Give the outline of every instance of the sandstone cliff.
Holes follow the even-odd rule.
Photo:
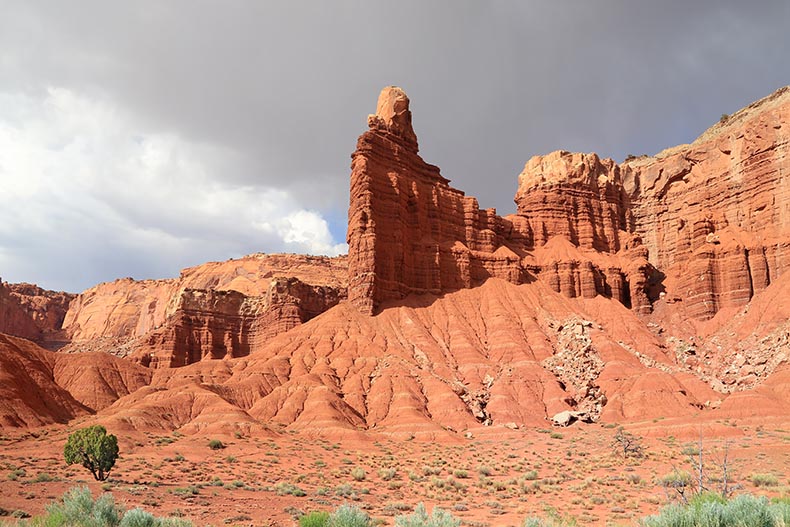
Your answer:
[[[440,293],[471,287],[492,276],[517,284],[538,278],[568,297],[608,296],[645,315],[662,296],[686,303],[689,316],[708,320],[721,309],[741,307],[787,270],[790,239],[790,185],[784,175],[790,168],[789,144],[790,90],[785,88],[739,112],[709,130],[691,145],[677,147],[651,158],[640,158],[620,164],[594,155],[559,151],[530,159],[518,179],[517,214],[502,218],[492,209],[480,210],[476,200],[451,187],[437,169],[420,158],[406,94],[397,87],[385,88],[352,157],[351,194],[349,213],[349,299],[365,313],[374,313],[387,302],[415,293]]]
[[[4,333],[25,338],[39,343],[47,347],[59,347],[65,337],[60,330],[62,326],[69,304],[75,295],[69,293],[49,291],[32,284],[23,283],[17,284],[10,284],[0,281],[0,333]]]
[[[790,88],[784,88],[717,123],[693,143],[665,151],[652,158],[642,158],[626,163],[624,186],[630,197],[635,220],[634,229],[643,239],[652,263],[666,275],[665,285],[667,295],[685,301],[689,315],[699,318],[710,318],[722,309],[744,306],[757,293],[763,290],[790,267],[790,180],[786,177],[790,169]]]
[[[63,325],[72,341],[65,351],[103,351],[122,356],[128,355],[145,365],[159,367],[181,366],[205,358],[237,357],[249,354],[251,347],[312,318],[345,298],[345,259],[294,255],[259,255],[223,262],[214,262],[184,270],[178,279],[137,281],[127,279],[101,284],[78,295],[71,304]]]
[[[503,245],[502,234],[504,223],[492,210],[480,210],[475,199],[451,187],[436,167],[425,163],[418,154],[418,145],[412,126],[408,98],[400,88],[390,87],[381,91],[376,114],[368,117],[369,130],[359,138],[356,151],[352,156],[348,237],[349,249],[349,300],[364,312],[373,313],[383,302],[401,299],[410,294],[436,293],[476,285],[489,276],[495,276],[517,283],[522,281],[519,256]]]
[[[475,286],[493,276],[519,285],[541,277],[555,290],[570,297],[604,295],[649,312],[647,285],[650,273],[645,250],[638,248],[639,238],[631,235],[629,226],[633,224],[617,166],[610,160],[562,152],[530,161],[519,179],[518,214],[502,219],[494,209],[480,210],[477,200],[450,186],[437,167],[425,163],[419,155],[416,137],[412,128],[408,97],[399,87],[388,87],[381,92],[376,113],[368,118],[369,130],[360,137],[352,161],[348,238],[349,248],[349,299],[365,313],[374,313],[386,302],[399,300],[410,294],[439,293]],[[558,251],[551,251],[548,243],[561,236],[574,247],[572,257],[558,240]]]

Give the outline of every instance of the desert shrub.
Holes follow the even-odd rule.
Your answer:
[[[136,508],[128,511],[124,514],[119,527],[192,527],[192,522],[184,518],[170,517],[157,517],[140,508]]]
[[[298,497],[302,497],[306,495],[305,491],[304,491],[299,487],[291,483],[287,482],[280,482],[274,486],[277,495],[292,495]]]
[[[225,447],[221,440],[215,439],[211,439],[208,444],[209,448],[213,450],[217,450],[224,449]]]
[[[362,481],[365,479],[366,475],[366,471],[363,469],[359,467],[355,467],[355,468],[351,470],[351,475],[354,480],[358,481]]]
[[[706,493],[695,497],[688,505],[670,505],[661,510],[657,515],[644,518],[640,523],[645,527],[781,527],[787,526],[786,521],[790,515],[785,504],[771,503],[764,497],[757,497],[749,495],[741,495],[729,501],[724,500],[720,495]]]
[[[117,460],[119,453],[116,435],[107,435],[105,428],[99,424],[75,431],[70,435],[64,448],[64,455],[67,465],[80,464],[90,470],[95,479],[99,481],[104,481]]]
[[[422,469],[423,475],[426,476],[438,475],[442,473],[442,468],[440,467],[433,467],[428,465],[424,465]]]
[[[176,517],[162,517],[158,519],[158,527],[193,527],[192,522],[188,519]]]
[[[12,481],[16,481],[17,480],[21,477],[25,477],[26,475],[26,471],[22,468],[15,468],[12,472],[8,474],[8,479]]]
[[[385,468],[378,471],[379,476],[382,480],[387,481],[391,480],[397,475],[397,470],[393,468]]]
[[[46,508],[46,514],[32,519],[28,525],[35,527],[192,527],[192,523],[188,520],[180,518],[163,518],[157,517],[139,508],[131,509],[124,514],[123,509],[116,505],[111,494],[104,494],[95,500],[87,487],[75,487],[64,494],[61,500],[49,504]]]
[[[576,523],[574,519],[565,517],[561,517],[555,513],[552,518],[546,519],[534,517],[527,517],[522,524],[522,527],[576,527]]]
[[[640,458],[644,457],[645,453],[641,440],[639,437],[626,431],[620,426],[613,439],[612,447],[615,452],[621,455],[625,458],[633,457],[634,458]]]
[[[481,477],[485,477],[490,476],[493,474],[493,469],[490,467],[486,465],[482,465],[478,468],[478,472]]]
[[[334,490],[335,495],[342,497],[350,497],[356,494],[354,489],[352,485],[345,483],[337,486]]]
[[[140,508],[134,508],[125,513],[120,523],[120,527],[157,527],[158,525],[157,518],[152,514]]]
[[[681,451],[681,454],[688,456],[696,456],[700,454],[700,450],[698,446],[696,445],[690,444],[684,446]]]
[[[670,489],[683,489],[691,486],[693,482],[692,477],[688,472],[675,469],[671,472],[665,475],[659,479],[659,484],[664,487]]]
[[[60,501],[54,502],[46,507],[47,514],[33,521],[34,525],[39,525],[49,527],[59,527],[63,526],[76,527],[114,527],[120,524],[123,511],[115,503],[111,494],[105,494],[94,500],[90,490],[86,487],[76,487],[67,492]]]
[[[634,485],[637,485],[641,483],[642,479],[640,475],[632,473],[633,474],[628,474],[625,476],[625,480],[630,483]]]
[[[460,520],[456,518],[450,513],[439,508],[435,507],[429,516],[423,503],[419,503],[412,514],[400,516],[395,519],[395,527],[458,527],[460,524]]]
[[[778,478],[772,474],[753,474],[750,479],[753,485],[757,487],[774,487],[779,485]]]
[[[326,524],[327,527],[370,527],[372,524],[370,517],[358,507],[346,504],[339,507],[329,516],[329,520]]]
[[[786,527],[790,527],[790,498],[786,498],[773,500],[771,507],[773,513],[778,522],[778,525]]]
[[[328,512],[322,511],[313,511],[309,513],[300,517],[298,521],[300,527],[324,527],[328,524],[330,516]]]

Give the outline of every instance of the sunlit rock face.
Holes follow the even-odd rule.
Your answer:
[[[480,209],[477,200],[450,186],[437,168],[420,158],[407,95],[399,87],[387,87],[380,94],[376,113],[368,118],[369,130],[360,136],[352,160],[348,237],[349,249],[349,300],[365,313],[374,314],[384,305],[415,293],[442,293],[475,286],[492,276],[518,285],[538,278],[567,297],[609,296],[642,314],[650,314],[655,301],[666,296],[685,303],[689,316],[706,320],[722,309],[742,306],[790,267],[790,190],[787,123],[790,118],[790,91],[785,88],[753,104],[711,128],[692,144],[679,146],[652,157],[639,157],[620,164],[594,155],[559,151],[530,159],[519,176],[516,196],[517,214],[500,218],[493,209]]]

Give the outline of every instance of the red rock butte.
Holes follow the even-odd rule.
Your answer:
[[[14,336],[0,336],[0,427],[40,426],[86,416],[117,428],[215,433],[306,429],[340,437],[370,432],[431,438],[486,426],[542,426],[552,418],[623,423],[668,417],[704,419],[757,416],[762,421],[787,421],[790,396],[790,206],[790,90],[784,88],[717,123],[691,144],[619,163],[590,154],[559,151],[530,159],[517,180],[516,214],[502,217],[463,193],[420,157],[407,95],[399,87],[384,88],[352,155],[347,258],[260,254],[187,268],[176,279],[136,281],[129,278],[100,284],[78,295],[49,292],[28,284],[0,284],[0,331]]]
[[[476,200],[451,187],[436,167],[420,158],[406,94],[398,87],[388,87],[381,92],[376,113],[368,118],[369,130],[359,138],[352,164],[348,238],[349,250],[349,300],[366,314],[411,294],[437,294],[476,286],[492,276],[518,285],[538,279],[569,298],[604,295],[646,315],[662,295],[683,303],[689,316],[709,320],[721,309],[742,307],[788,269],[790,180],[782,175],[788,164],[788,89],[783,89],[719,123],[692,144],[674,148],[656,156],[632,159],[620,164],[594,155],[559,151],[530,159],[518,179],[517,214],[500,218],[494,209],[480,209]]]

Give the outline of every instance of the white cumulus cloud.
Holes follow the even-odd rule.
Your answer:
[[[231,183],[255,179],[233,177],[235,172],[255,164],[246,163],[243,155],[225,147],[186,140],[170,130],[148,130],[129,112],[107,100],[90,98],[63,88],[51,88],[41,93],[0,93],[0,274],[8,281],[36,281],[47,287],[79,290],[99,281],[132,274],[137,278],[172,276],[182,267],[213,259],[224,259],[254,252],[302,252],[333,255],[346,251],[346,244],[336,243],[321,213],[303,208],[287,190],[260,185]]]

